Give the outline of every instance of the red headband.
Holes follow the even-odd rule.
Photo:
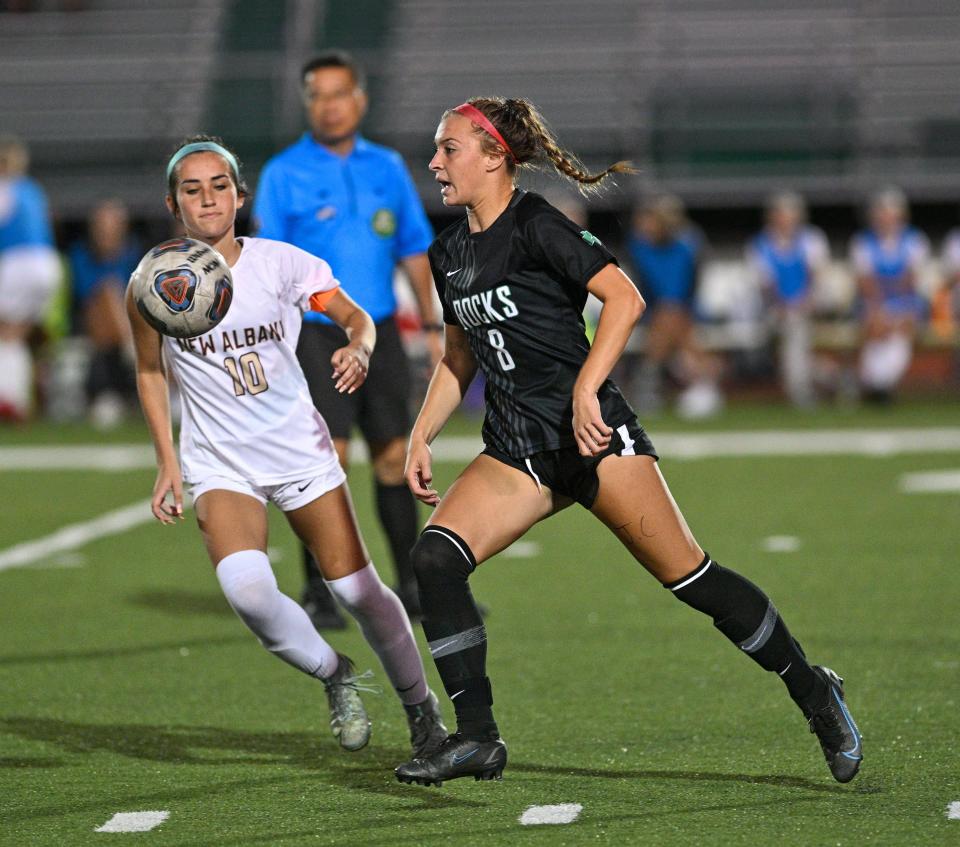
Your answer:
[[[514,164],[519,164],[519,161],[501,134],[487,117],[478,109],[474,106],[468,103],[464,103],[451,110],[454,112],[463,115],[479,126],[497,141],[505,150]]]

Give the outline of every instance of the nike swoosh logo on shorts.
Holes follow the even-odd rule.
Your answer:
[[[302,493],[304,491],[311,485],[312,485],[313,480],[312,480],[300,488],[300,486],[297,487],[298,492]]]
[[[446,276],[449,277],[460,272],[463,269],[461,268],[446,273]]]

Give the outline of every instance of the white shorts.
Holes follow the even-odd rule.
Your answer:
[[[11,248],[0,254],[0,320],[10,323],[28,323],[35,324],[41,322],[61,280],[62,271],[58,255],[52,248],[40,245]]]
[[[282,512],[289,512],[302,507],[346,482],[346,475],[339,464],[333,464],[329,470],[324,471],[318,475],[302,480],[271,485],[260,486],[245,480],[224,476],[211,476],[189,487],[189,494],[194,503],[202,494],[215,489],[232,491],[250,496],[265,504],[272,501]]]

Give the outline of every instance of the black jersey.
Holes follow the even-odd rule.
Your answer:
[[[486,231],[470,234],[466,218],[442,231],[428,250],[431,267],[443,308],[444,322],[465,329],[474,357],[486,379],[486,415],[482,432],[486,444],[518,458],[575,444],[572,426],[572,389],[590,349],[582,314],[587,296],[586,283],[606,265],[618,261],[593,235],[580,229],[538,194],[517,191],[506,209]],[[608,378],[597,392],[602,415],[607,425],[617,427],[635,416],[617,387]]]

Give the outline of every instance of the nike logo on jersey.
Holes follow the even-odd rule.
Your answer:
[[[463,269],[461,268],[454,270],[446,273],[446,277],[450,277],[458,273]]]
[[[451,305],[457,317],[465,328],[471,328],[486,324],[500,322],[518,315],[519,310],[511,298],[510,286],[503,285],[491,290],[482,292],[453,300]]]

